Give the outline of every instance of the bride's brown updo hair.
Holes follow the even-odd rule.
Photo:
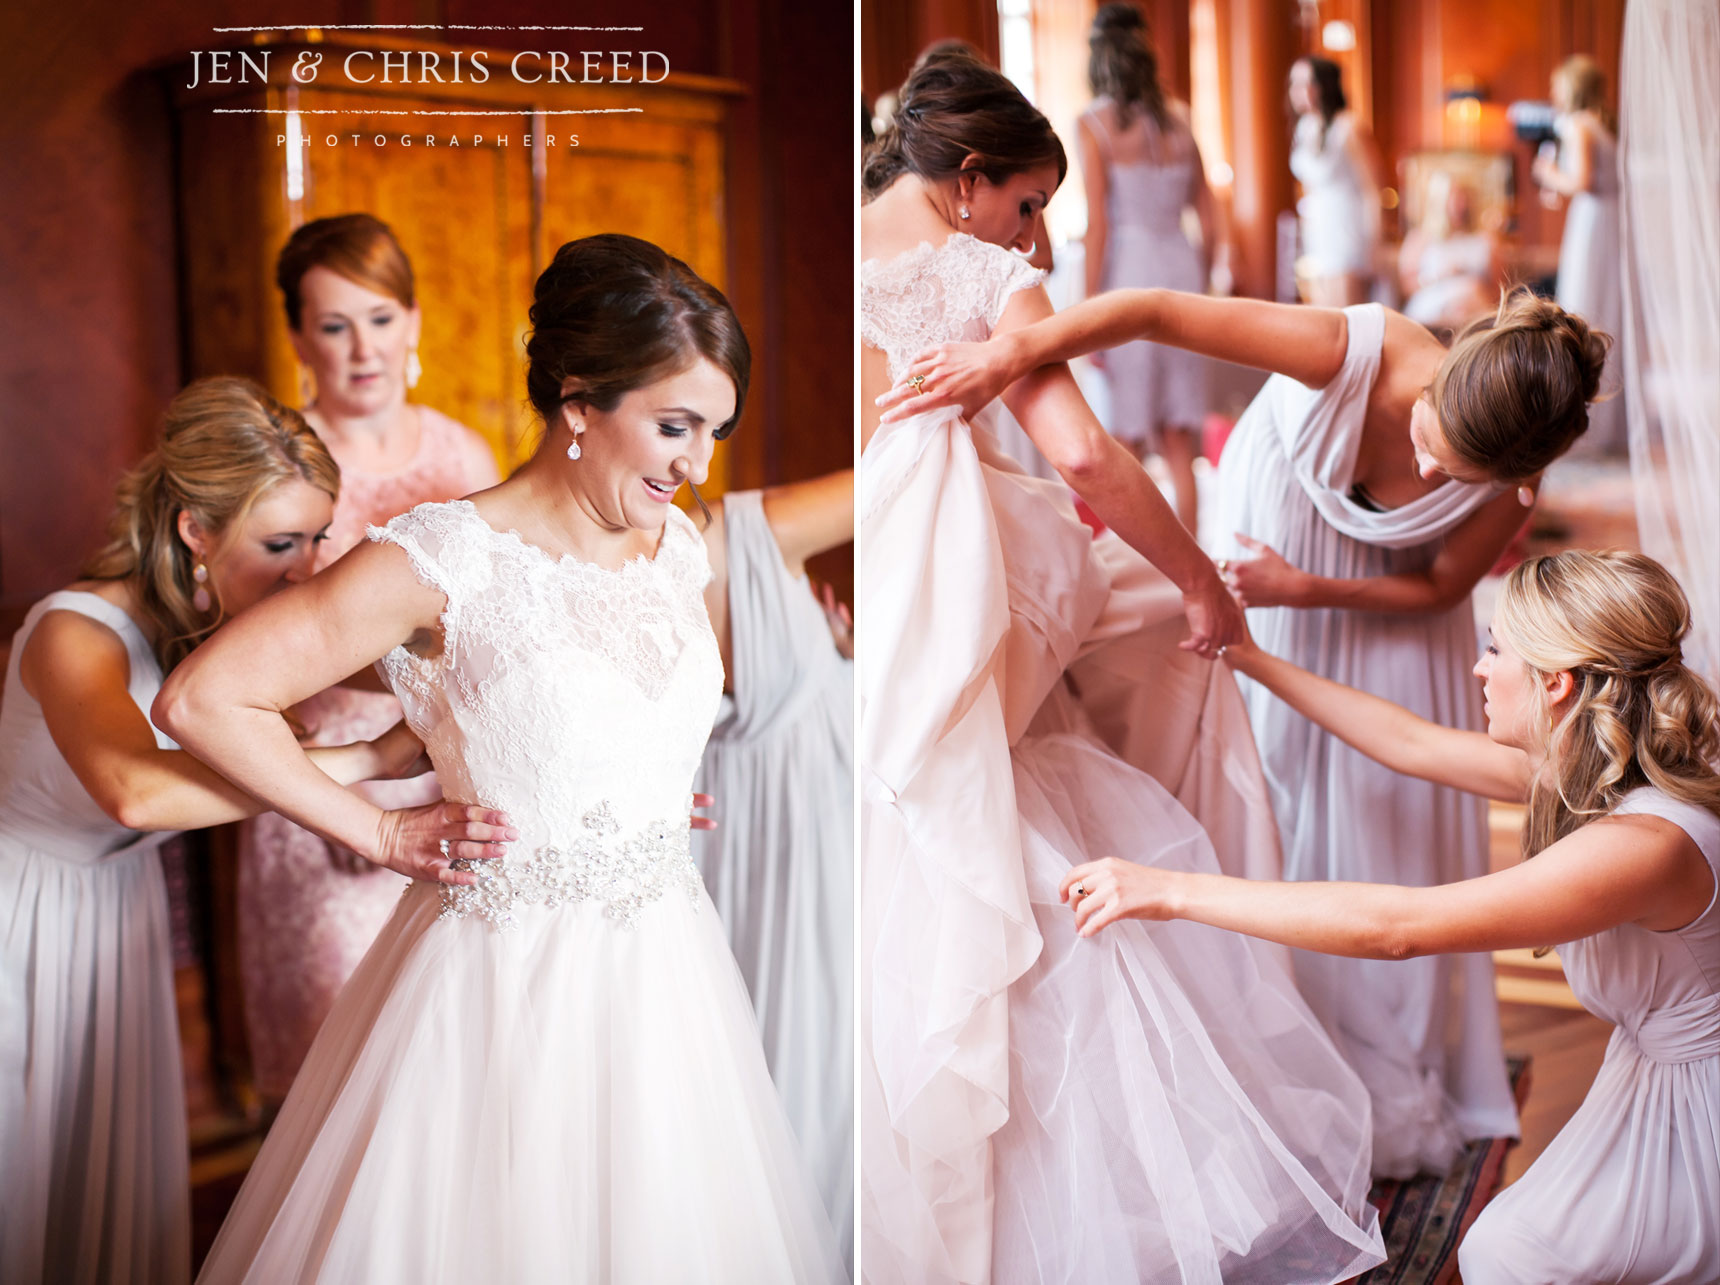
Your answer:
[[[1059,185],[1067,174],[1067,157],[1050,123],[1001,72],[968,53],[952,48],[924,57],[898,92],[898,107],[892,119],[866,151],[862,174],[863,200],[872,200],[906,172],[935,181],[957,176],[970,154],[980,158],[975,168],[992,184],[1047,163],[1056,164]]]
[[[1522,843],[1524,856],[1531,856],[1582,826],[1612,812],[1631,790],[1647,785],[1720,816],[1720,779],[1712,765],[1720,755],[1720,705],[1712,689],[1683,662],[1682,644],[1691,626],[1689,602],[1677,581],[1656,561],[1637,553],[1572,551],[1525,560],[1509,573],[1496,611],[1495,629],[1539,676],[1569,670],[1574,684],[1568,708],[1556,724],[1544,706],[1545,690],[1539,681],[1528,685],[1533,698],[1544,703],[1535,724],[1543,729],[1545,764],[1531,786]]]
[[[1534,476],[1563,454],[1588,427],[1588,404],[1596,399],[1611,338],[1555,304],[1521,287],[1503,296],[1495,315],[1478,318],[1459,333],[1426,394],[1448,445],[1464,462],[1494,481],[1511,484]]]
[[[533,330],[527,344],[527,391],[532,404],[548,425],[563,405],[575,400],[602,412],[612,411],[626,393],[680,372],[702,357],[727,374],[735,388],[735,412],[713,435],[720,440],[730,435],[742,412],[750,378],[750,346],[727,299],[683,262],[650,242],[622,234],[600,234],[563,244],[536,283],[529,315]],[[567,378],[579,379],[582,389],[564,398],[560,389]]]

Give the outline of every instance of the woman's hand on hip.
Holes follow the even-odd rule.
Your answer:
[[[492,860],[506,856],[506,844],[520,836],[505,813],[477,805],[443,800],[419,807],[382,812],[373,851],[362,854],[373,862],[414,879],[456,885],[469,885],[477,881],[476,872],[452,867],[453,860]]]

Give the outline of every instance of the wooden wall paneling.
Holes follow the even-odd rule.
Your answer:
[[[1295,9],[1283,0],[1218,0],[1227,10],[1226,31],[1232,125],[1230,143],[1235,178],[1231,201],[1231,232],[1235,253],[1233,266],[1237,293],[1267,299],[1275,298],[1277,265],[1276,224],[1279,213],[1294,208],[1289,163],[1289,125],[1284,107],[1288,71],[1296,55]]]
[[[861,0],[861,53],[862,91],[869,103],[882,93],[895,90],[905,79],[918,55],[932,42],[948,39],[965,40],[995,65],[999,56],[997,0]]]

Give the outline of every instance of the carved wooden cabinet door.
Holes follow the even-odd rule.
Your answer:
[[[383,52],[440,53],[446,69],[453,47],[413,41],[363,42],[329,33],[325,38],[274,41],[265,77],[188,89],[189,71],[172,69],[180,142],[181,232],[189,375],[249,374],[292,405],[301,401],[300,378],[273,278],[274,258],[292,229],[313,218],[366,210],[388,223],[412,260],[423,317],[423,378],[413,397],[475,428],[489,440],[506,470],[530,451],[539,429],[525,397],[524,347],[533,280],[562,242],[598,232],[623,231],[661,244],[721,288],[726,276],[723,174],[727,101],[739,90],[729,82],[675,75],[657,84],[519,84],[507,72],[509,53],[492,53],[487,83],[381,83],[375,72]],[[347,54],[368,49],[371,83],[355,85],[340,72]],[[304,51],[324,54],[317,81],[298,85],[290,71]],[[707,495],[725,488],[724,454],[717,454]]]

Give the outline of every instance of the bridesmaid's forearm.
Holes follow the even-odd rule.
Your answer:
[[[1410,572],[1359,578],[1336,578],[1307,574],[1298,583],[1292,605],[1305,608],[1329,608],[1395,614],[1433,613],[1448,610],[1468,595],[1466,590],[1454,594],[1452,587],[1423,572]]]
[[[1045,365],[1065,362],[1096,351],[1113,348],[1135,339],[1152,338],[1155,332],[1156,298],[1161,292],[1151,289],[1120,289],[1100,293],[1008,336],[1017,344],[1018,369],[1023,373]]]
[[[1412,901],[1418,889],[1362,883],[1258,881],[1204,873],[1178,874],[1167,900],[1174,916],[1302,949],[1357,958],[1402,959],[1417,953],[1407,926],[1412,917]]]

